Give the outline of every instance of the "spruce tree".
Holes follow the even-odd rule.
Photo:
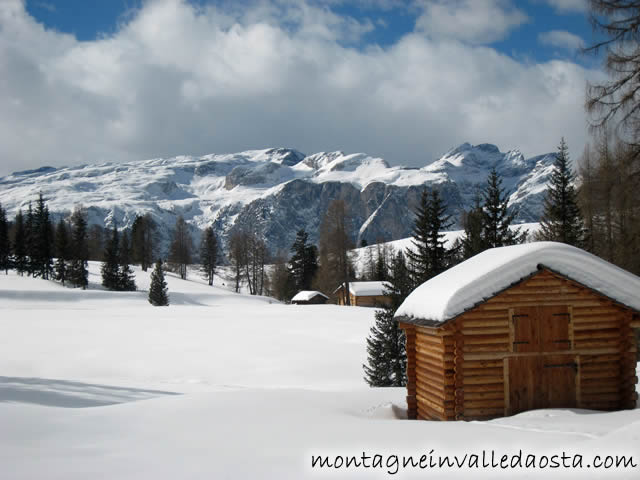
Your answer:
[[[31,202],[29,202],[25,222],[25,245],[27,272],[30,275],[34,275],[34,273],[37,269],[37,265],[35,257],[36,244],[35,239],[35,218]]]
[[[540,230],[537,235],[538,240],[544,240],[561,242],[579,247],[584,245],[585,234],[584,221],[577,200],[577,193],[574,186],[575,180],[575,175],[570,165],[568,147],[563,137],[559,145],[550,182],[550,187],[545,198],[543,215],[540,225]]]
[[[71,246],[68,229],[64,220],[60,219],[57,225],[55,237],[55,249],[57,258],[54,267],[54,276],[55,280],[59,281],[64,285],[68,277],[68,272],[69,268],[68,264],[71,257]]]
[[[486,248],[500,247],[524,242],[524,235],[518,230],[513,231],[510,227],[515,217],[515,212],[509,212],[508,203],[509,194],[501,187],[502,181],[494,167],[489,174],[486,186],[483,192],[483,225],[482,234],[484,242]]]
[[[163,271],[162,262],[159,258],[155,265],[155,267],[151,275],[151,282],[148,299],[151,304],[155,306],[168,306],[169,304],[168,290]]]
[[[183,217],[179,216],[177,220],[170,245],[168,262],[173,271],[177,272],[183,280],[187,278],[187,267],[191,262],[191,255],[193,247],[193,243],[189,231],[188,226]]]
[[[468,212],[464,212],[462,221],[465,233],[461,240],[461,252],[462,258],[467,259],[483,251],[487,248],[483,233],[484,212],[482,206],[480,196],[476,196],[474,205]]]
[[[0,204],[0,271],[4,270],[7,275],[10,267],[11,251],[10,247],[9,234],[9,227],[5,209],[4,210]]]
[[[53,229],[49,214],[49,210],[42,194],[40,192],[35,212],[33,212],[31,228],[31,251],[30,256],[33,276],[38,276],[44,279],[48,279],[53,270]]]
[[[130,265],[130,251],[129,236],[126,230],[122,232],[122,237],[119,248],[118,257],[119,268],[118,271],[118,277],[117,290],[122,291],[136,291],[135,277]]]
[[[413,229],[413,248],[407,249],[406,253],[409,263],[414,286],[418,286],[434,276],[446,270],[449,265],[449,253],[444,245],[444,236],[442,232],[451,226],[450,217],[445,214],[446,208],[437,189],[432,190],[430,195],[425,188],[422,194],[419,205],[416,211],[416,217]]]
[[[367,342],[367,364],[363,365],[366,382],[373,387],[404,386],[406,382],[406,361],[405,338],[404,332],[399,327],[393,315],[412,290],[412,282],[402,252],[399,252],[393,261],[389,279],[386,284],[385,295],[389,296],[391,300],[389,305],[377,310],[375,314],[375,323],[372,327]]]
[[[119,290],[119,283],[120,279],[119,272],[119,236],[117,228],[114,226],[112,229],[111,236],[106,245],[103,255],[103,262],[101,267],[102,285],[109,290]]]
[[[134,263],[139,263],[143,271],[147,271],[148,267],[153,266],[153,255],[156,241],[156,225],[149,213],[142,216],[137,216],[132,226],[131,235],[131,241],[132,259]]]
[[[22,276],[24,273],[28,272],[28,261],[26,249],[26,229],[23,212],[19,210],[15,218],[14,238],[13,247],[13,264],[18,274]]]
[[[89,251],[87,241],[87,224],[86,211],[81,207],[77,207],[74,211],[71,217],[72,235],[72,248],[71,265],[68,274],[69,281],[72,285],[86,289],[88,286],[88,265]]]
[[[218,260],[218,242],[212,226],[206,228],[201,240],[200,250],[201,270],[205,279],[207,279],[209,286],[213,285],[214,277]]]
[[[292,278],[292,282],[296,291],[306,290],[310,290],[314,276],[318,268],[317,249],[315,246],[308,243],[308,234],[304,229],[300,229],[296,234],[296,238],[290,249],[292,254],[289,264],[289,271]]]

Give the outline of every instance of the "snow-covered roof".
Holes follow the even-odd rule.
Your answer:
[[[327,299],[328,299],[328,297],[322,293],[318,291],[306,291],[304,290],[299,292],[291,299],[292,303],[294,301],[307,301],[311,300],[315,296],[319,295]]]
[[[513,284],[537,271],[540,266],[546,267],[586,286],[624,305],[640,311],[640,278],[606,261],[578,248],[557,242],[538,242],[526,244],[490,249],[481,253],[427,281],[411,293],[396,312],[396,318],[423,320],[434,326],[440,325],[507,288]]]
[[[376,296],[383,295],[386,288],[386,282],[382,281],[363,281],[359,282],[349,282],[349,290],[351,294],[357,297],[360,296]],[[343,287],[342,284],[336,291]]]

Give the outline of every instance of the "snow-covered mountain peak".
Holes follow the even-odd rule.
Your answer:
[[[438,186],[454,220],[473,203],[474,196],[484,184],[491,169],[495,168],[503,179],[503,186],[511,193],[510,202],[519,210],[519,221],[538,221],[542,201],[555,154],[548,154],[526,159],[518,149],[503,153],[494,145],[464,143],[425,167],[413,169],[389,165],[384,159],[362,153],[347,154],[341,151],[315,153],[307,156],[294,149],[272,148],[234,153],[160,158],[122,163],[108,163],[56,168],[48,167],[16,173],[0,178],[0,202],[10,216],[23,209],[42,192],[54,216],[67,215],[77,204],[88,208],[90,222],[105,226],[116,224],[121,228],[130,227],[137,214],[150,213],[166,233],[173,225],[178,215],[182,215],[196,230],[213,224],[223,239],[236,227],[247,225],[260,229],[272,249],[288,249],[298,228],[305,228],[315,241],[321,219],[331,200],[342,197],[349,203],[354,237],[372,242],[405,237],[410,234],[413,218],[412,211],[424,187]]]

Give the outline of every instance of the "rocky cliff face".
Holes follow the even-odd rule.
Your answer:
[[[88,208],[91,223],[122,228],[130,227],[137,214],[150,213],[166,232],[172,227],[178,215],[182,215],[192,227],[194,234],[212,223],[224,241],[234,228],[255,228],[264,235],[272,251],[289,248],[298,229],[305,228],[315,242],[322,217],[332,199],[343,198],[350,207],[353,242],[375,243],[409,236],[413,222],[413,212],[423,188],[439,188],[457,228],[461,212],[472,205],[474,196],[484,184],[491,169],[495,168],[503,179],[503,185],[511,194],[509,204],[518,211],[517,220],[523,222],[537,221],[542,211],[542,202],[554,159],[554,153],[525,159],[518,150],[502,153],[494,145],[484,144],[475,146],[464,144],[422,168],[391,167],[382,159],[360,154],[347,155],[341,152],[319,153],[307,156],[291,149],[272,149],[198,157],[181,157],[116,164],[89,165],[56,169],[49,167],[14,174],[0,178],[0,201],[11,217],[42,191],[54,216],[67,215],[76,204]]]

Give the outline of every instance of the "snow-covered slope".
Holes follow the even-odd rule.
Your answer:
[[[535,221],[539,218],[542,197],[554,157],[552,153],[527,159],[517,150],[501,153],[496,146],[463,144],[434,162],[419,169],[391,167],[383,160],[360,153],[324,152],[306,156],[294,150],[280,148],[200,157],[181,156],[175,158],[57,168],[48,167],[16,173],[0,178],[0,202],[12,216],[43,192],[52,213],[64,216],[77,204],[88,208],[90,223],[125,228],[131,225],[137,214],[150,213],[161,226],[172,227],[178,215],[182,215],[195,231],[213,223],[223,239],[234,226],[250,226],[263,234],[273,250],[289,247],[298,228],[305,228],[316,241],[319,224],[330,200],[343,197],[349,204],[353,237],[373,242],[402,238],[409,235],[413,219],[412,211],[424,186],[438,185],[456,222],[463,208],[469,208],[478,189],[485,182],[490,169],[495,168],[502,177],[520,221]]]
[[[524,478],[637,479],[640,460],[640,409],[608,413],[573,409],[538,410],[487,422],[431,422],[402,420],[406,405],[404,388],[369,388],[363,381],[362,363],[366,360],[366,337],[374,320],[374,309],[328,305],[293,306],[228,292],[217,278],[218,287],[210,288],[195,276],[186,281],[168,274],[171,307],[151,307],[144,292],[109,292],[97,289],[99,265],[91,262],[91,290],[73,290],[42,280],[0,273],[0,479],[126,480],[368,478]],[[411,455],[417,463],[423,454],[437,463],[439,455],[481,456],[477,466],[419,467],[402,459]],[[312,468],[312,455],[330,457],[332,466],[338,456],[370,456],[365,466]],[[594,456],[631,455],[636,467],[594,468]],[[499,462],[502,455],[522,456],[520,466],[502,468],[482,467],[482,451]],[[150,276],[136,269],[137,284],[145,289]],[[581,466],[573,466],[574,455],[582,455]],[[571,457],[566,463],[559,458],[564,452]],[[525,466],[535,454],[535,466]],[[380,455],[377,465],[371,456]],[[558,469],[550,461],[560,461]]]

